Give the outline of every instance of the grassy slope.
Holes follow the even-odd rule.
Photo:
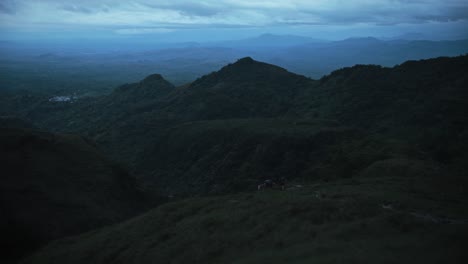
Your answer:
[[[273,190],[214,197],[188,199],[165,204],[141,216],[114,226],[57,241],[49,245],[23,263],[212,263],[427,263],[465,263],[468,257],[464,247],[468,234],[468,218],[466,193],[456,192],[445,193],[436,191],[438,187],[424,185],[425,179],[421,176],[400,176],[396,174],[385,177],[369,174],[358,179],[344,180],[282,191]],[[451,223],[434,220],[443,218],[464,221]],[[382,205],[391,205],[393,209],[385,209]],[[431,196],[427,197],[427,192],[432,192]]]

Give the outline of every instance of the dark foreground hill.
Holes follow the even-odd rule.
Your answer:
[[[375,174],[370,172],[367,176],[352,180],[337,180],[332,183],[309,186],[292,186],[286,191],[269,191],[203,198],[194,198],[163,205],[141,216],[114,226],[53,242],[22,263],[28,264],[91,263],[101,264],[112,263],[140,264],[151,263],[354,263],[465,263],[468,258],[465,248],[468,231],[468,215],[466,210],[466,200],[461,200],[459,194],[449,193],[444,199],[442,193],[431,193],[432,189],[422,175]]]
[[[134,179],[123,169],[108,160],[91,144],[80,136],[48,133],[30,129],[20,128],[10,122],[4,121],[0,130],[0,152],[2,173],[0,178],[0,206],[1,216],[0,221],[2,256],[2,261],[11,261],[53,239],[76,234],[105,225],[117,222],[135,215],[149,206],[148,201],[137,187]]]

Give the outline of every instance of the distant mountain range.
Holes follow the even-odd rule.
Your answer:
[[[325,43],[330,41],[301,36],[291,35],[281,35],[267,34],[263,34],[256,37],[230,41],[219,42],[203,44],[205,46],[218,46],[236,48],[245,48],[266,47],[275,48],[289,46],[293,46],[305,44],[310,43]]]
[[[338,68],[349,67],[358,64],[374,64],[391,67],[409,60],[427,59],[442,56],[455,56],[468,54],[468,40],[442,41],[409,40],[405,38],[400,39],[382,40],[370,37],[364,38],[353,38],[340,41],[325,41],[299,36],[266,34],[257,37],[241,40],[206,43],[180,43],[146,46],[142,48],[117,49],[79,50],[62,47],[41,48],[9,43],[4,43],[0,48],[1,57],[0,90],[13,90],[24,89],[37,92],[52,91],[59,93],[77,93],[81,95],[93,95],[109,93],[114,87],[123,83],[134,82],[156,72],[165,76],[168,80],[176,85],[181,85],[192,81],[242,57],[250,56],[254,59],[277,65],[295,73],[317,79]],[[133,47],[130,43],[124,47]]]

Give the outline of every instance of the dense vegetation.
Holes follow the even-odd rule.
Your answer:
[[[336,167],[331,160],[339,160],[340,167],[346,164],[358,170],[378,159],[399,156],[433,161],[459,173],[465,172],[464,160],[468,138],[466,117],[468,93],[466,72],[468,65],[466,56],[451,58],[443,58],[407,63],[391,68],[363,65],[339,70],[316,81],[286,71],[278,67],[245,58],[184,86],[175,88],[159,75],[151,76],[139,83],[121,86],[108,96],[80,99],[70,102],[52,102],[43,99],[33,103],[22,97],[14,107],[21,116],[49,130],[79,133],[92,138],[113,157],[128,165],[145,184],[156,186],[158,181],[166,177],[179,184],[182,179],[197,182],[199,176],[179,177],[180,173],[191,175],[197,171],[197,175],[229,175],[216,177],[257,181],[272,174],[265,162],[270,159],[272,164],[279,165],[275,160],[295,160],[294,167],[301,163],[306,164],[290,171],[288,177],[303,177],[304,172],[314,167]],[[332,139],[326,146],[328,159],[317,159],[312,163],[309,156],[320,151],[312,139],[318,131]],[[263,152],[253,149],[257,146],[269,149],[265,153],[276,158],[258,156]],[[231,165],[230,172],[214,169],[222,163]],[[205,184],[222,186],[226,183],[204,179]],[[337,135],[336,128],[346,131],[346,136]],[[208,186],[196,184],[197,189],[211,190]],[[251,163],[247,155],[253,155],[258,162]],[[179,159],[180,155],[192,155],[186,159]],[[252,183],[244,188],[251,189]],[[198,123],[184,123],[204,120]],[[361,153],[353,156],[361,148]],[[252,165],[254,171],[247,170]]]
[[[92,262],[137,263],[166,262],[183,263],[190,259],[202,263],[253,263],[275,261],[334,263],[347,262],[394,262],[394,252],[400,252],[402,262],[410,262],[419,256],[421,263],[456,262],[464,255],[461,246],[467,234],[466,226],[468,154],[468,56],[411,61],[389,68],[372,65],[359,65],[338,70],[316,81],[272,65],[245,58],[185,85],[176,87],[156,73],[137,83],[120,86],[108,95],[80,98],[64,101],[51,100],[48,96],[12,93],[4,97],[0,112],[33,122],[38,127],[58,133],[69,132],[80,134],[92,141],[109,156],[125,165],[150,197],[163,195],[182,200],[163,205],[138,218],[94,232],[52,243],[26,263],[74,263]],[[252,193],[264,179],[286,178],[289,190]]]

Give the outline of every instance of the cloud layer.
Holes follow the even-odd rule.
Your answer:
[[[71,1],[57,0],[0,0],[0,29],[7,30],[27,30],[32,31],[56,29],[97,28],[111,30],[119,34],[164,33],[182,29],[283,27],[307,25],[324,26],[381,25],[387,26],[392,25],[441,23],[461,21],[468,21],[468,1],[464,0],[316,0],[174,0],[75,0]]]
[[[435,0],[359,0],[355,1],[329,0],[293,0],[289,1],[281,0],[162,0],[155,1],[147,0],[135,0],[131,1],[117,0],[88,0],[74,1],[52,0],[1,0],[0,5],[1,20],[11,23],[47,23],[90,24],[105,25],[112,24],[145,25],[172,24],[176,25],[183,24],[208,24],[247,25],[256,26],[288,23],[325,24],[356,23],[383,23],[387,24],[410,23],[423,23],[429,21],[450,21],[464,19],[468,19],[468,2],[464,0],[447,0],[443,1]]]

